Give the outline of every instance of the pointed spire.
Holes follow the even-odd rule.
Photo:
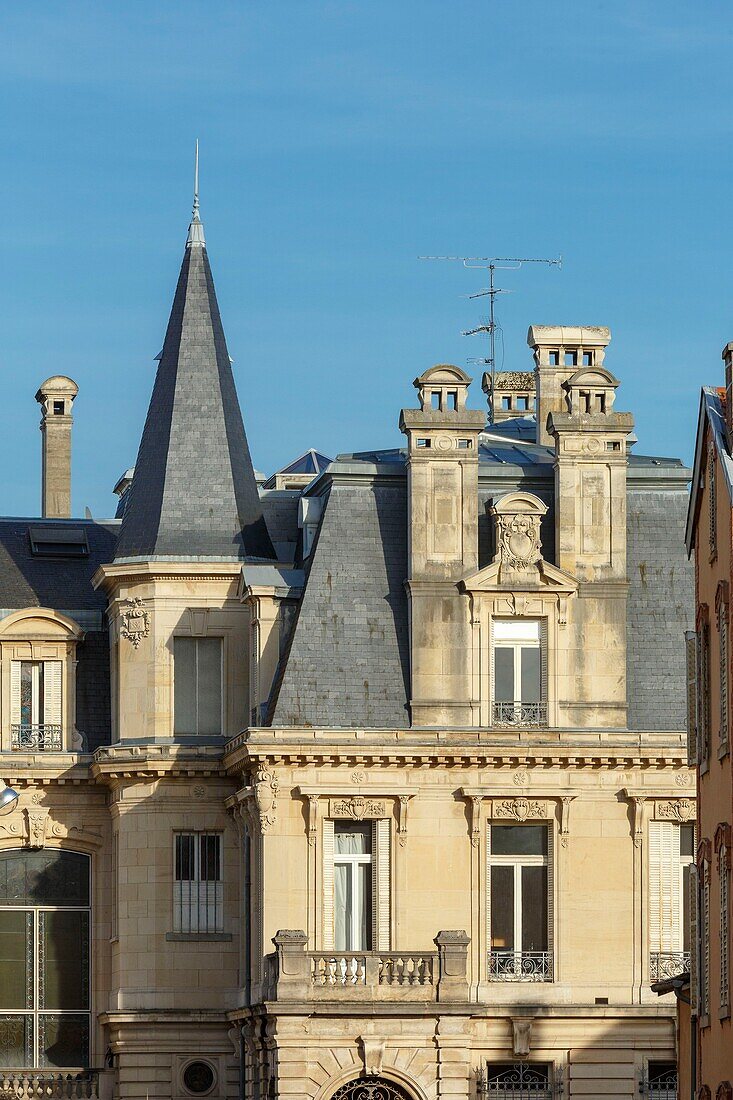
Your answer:
[[[198,212],[198,190],[196,186],[193,216],[139,451],[114,560],[276,560],[259,497]]]
[[[192,214],[192,219],[189,227],[186,247],[189,248],[196,246],[205,246],[205,242],[203,226],[200,219],[199,206],[199,142],[196,138],[195,153],[194,196]]]

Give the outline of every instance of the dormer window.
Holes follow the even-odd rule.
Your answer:
[[[493,701],[492,712],[493,724],[499,726],[539,726],[547,721],[547,702],[543,684],[544,678],[543,669],[546,663],[546,655],[543,651],[541,622],[537,620],[520,619],[504,620],[498,619],[493,621]]]
[[[440,411],[441,405],[441,395],[440,391],[433,391],[430,396],[431,400],[431,407],[433,411]]]
[[[62,661],[21,660],[11,662],[11,746],[14,751],[61,751],[63,747],[62,730]]]

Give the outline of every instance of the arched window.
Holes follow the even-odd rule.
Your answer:
[[[0,1067],[6,1069],[63,1067],[86,1068],[89,1062],[90,1004],[90,857],[72,852],[46,849],[37,851],[0,851]]]

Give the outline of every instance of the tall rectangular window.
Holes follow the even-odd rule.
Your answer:
[[[672,822],[651,822],[649,828],[649,915],[650,979],[654,981],[672,977],[690,968],[690,894],[689,877],[694,858],[694,824],[679,825]]]
[[[697,694],[698,712],[697,721],[698,743],[698,762],[703,769],[708,768],[710,752],[710,736],[711,716],[710,693],[710,627],[707,615],[707,607],[701,607],[700,621],[697,635],[698,639],[697,653],[698,659]]]
[[[538,726],[547,722],[547,709],[545,685],[546,676],[545,669],[546,654],[542,639],[543,629],[539,620],[514,619],[510,620],[494,619],[492,625],[493,690],[492,711],[493,724],[503,726]]]
[[[699,975],[699,1014],[706,1022],[710,1012],[710,933],[711,929],[710,910],[710,861],[704,857],[700,866],[699,877],[700,900],[699,907],[700,960]]]
[[[221,735],[222,729],[222,638],[174,637],[174,733],[180,735]]]
[[[489,931],[490,937],[489,974],[490,980],[552,981],[552,958],[550,948],[550,839],[548,826],[543,825],[491,825],[489,832]]]
[[[718,851],[719,891],[719,925],[720,959],[719,973],[720,981],[720,1009],[723,1014],[730,1009],[730,990],[729,986],[730,970],[729,956],[730,948],[729,939],[730,869],[729,865],[730,857],[728,843],[724,840],[721,844]]]
[[[336,821],[334,829],[334,946],[337,951],[366,951],[371,949],[372,935],[372,905],[371,901],[372,875],[372,862],[371,823],[355,825]]]
[[[205,832],[176,833],[174,852],[174,933],[223,933],[223,888],[221,866],[221,834]]]
[[[719,701],[720,705],[719,718],[719,749],[722,754],[728,750],[729,736],[728,663],[728,602],[723,598],[718,604],[717,618],[718,622],[719,660]]]
[[[11,744],[13,749],[19,751],[61,751],[63,747],[62,726],[62,662],[58,660],[41,661],[23,660],[11,662],[11,690],[10,694],[11,724]]]

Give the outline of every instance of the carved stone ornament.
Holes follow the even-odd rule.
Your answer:
[[[499,800],[494,803],[493,810],[493,817],[500,819],[511,819],[521,822],[531,818],[537,818],[542,819],[547,817],[547,807],[546,802],[521,797],[517,798]]]
[[[530,1054],[531,1044],[531,1035],[533,1019],[525,1017],[513,1017],[511,1021],[512,1025],[513,1039],[513,1052],[515,1056],[525,1057]]]
[[[125,601],[120,618],[120,635],[129,641],[137,649],[141,640],[149,635],[150,629],[150,615],[143,605],[143,601],[138,597]]]
[[[359,1042],[363,1065],[363,1070],[366,1075],[378,1075],[382,1073],[385,1044],[384,1040],[377,1039],[372,1037],[359,1036],[358,1042]]]
[[[27,820],[27,836],[26,843],[29,848],[42,848],[45,846],[48,821],[48,810],[44,808],[26,808],[25,812]]]
[[[540,520],[539,515],[516,514],[507,516],[497,515],[497,540],[501,562],[511,570],[519,572],[530,570],[541,558],[541,548],[539,524]]]
[[[359,796],[355,796],[350,798],[330,799],[330,818],[347,818],[360,821],[366,819],[383,818],[387,816],[384,801]]]
[[[667,801],[661,801],[656,803],[656,817],[660,820],[669,820],[681,823],[685,823],[696,819],[696,804],[694,800],[686,798],[680,798]]]
[[[101,831],[86,828],[82,825],[74,825],[68,826],[52,819],[47,808],[31,804],[21,810],[17,809],[0,823],[0,839],[4,838],[21,840],[25,847],[33,849],[44,848],[49,840],[59,841],[70,837],[92,847],[99,847],[103,841]]]
[[[273,771],[261,766],[255,773],[253,783],[255,800],[261,833],[265,834],[274,825],[276,818],[278,783],[277,777]]]

